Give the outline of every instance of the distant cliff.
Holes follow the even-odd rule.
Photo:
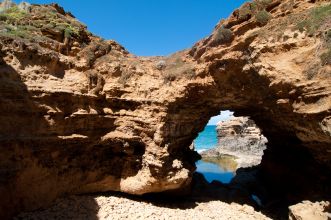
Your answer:
[[[223,121],[219,122],[217,126],[218,142],[218,146],[215,148],[201,153],[203,157],[208,158],[214,157],[218,157],[224,155],[228,155],[236,157],[238,163],[238,167],[248,167],[257,165],[262,161],[263,152],[266,148],[267,139],[261,134],[261,130],[257,127],[253,120],[251,120],[247,117],[236,117],[227,121]]]

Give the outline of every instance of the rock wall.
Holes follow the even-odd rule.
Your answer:
[[[262,159],[263,152],[266,148],[267,139],[263,136],[260,129],[256,126],[254,122],[247,117],[235,117],[226,121],[222,121],[217,124],[218,146],[212,149],[202,152],[201,154],[203,158],[215,158],[219,157],[223,155],[229,155],[235,157],[238,165],[237,168],[246,167],[250,167],[254,166],[259,165]]]
[[[282,1],[274,0],[264,9],[270,13],[271,19],[263,25],[248,12],[243,17],[237,10],[227,20],[223,20],[217,25],[213,34],[197,43],[192,49],[176,53],[169,57],[159,57],[141,58],[130,54],[114,41],[105,41],[93,35],[69,13],[57,5],[32,5],[29,13],[19,13],[19,17],[3,14],[5,21],[0,21],[0,119],[1,123],[0,130],[0,218],[5,219],[17,212],[37,209],[48,205],[57,197],[88,192],[117,191],[135,194],[183,189],[189,185],[195,166],[196,154],[190,150],[189,146],[211,117],[218,114],[220,110],[232,110],[237,115],[250,116],[263,131],[269,143],[261,164],[263,178],[270,191],[278,195],[292,192],[291,200],[311,196],[330,195],[331,121],[331,97],[330,64],[315,53],[325,53],[325,30],[330,29],[329,14],[324,15],[325,19],[312,36],[307,27],[296,29],[298,23],[311,15],[311,9],[326,5],[325,1]]]

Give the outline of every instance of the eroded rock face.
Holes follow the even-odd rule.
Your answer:
[[[254,166],[259,165],[262,159],[263,152],[266,148],[267,139],[262,135],[261,130],[257,127],[255,123],[247,117],[235,117],[226,121],[222,121],[217,124],[218,146],[212,149],[202,152],[201,154],[203,158],[217,158],[223,155],[229,155],[235,157],[238,165],[237,168],[246,167],[250,167]]]
[[[0,122],[0,193],[2,198],[0,202],[0,214],[1,220],[23,210],[34,210],[48,205],[56,198],[65,194],[107,191],[120,191],[132,194],[140,194],[184,188],[189,184],[195,167],[190,157],[191,151],[188,145],[177,149],[171,149],[170,140],[164,140],[165,125],[167,121],[167,107],[184,88],[174,91],[172,87],[166,86],[161,72],[154,68],[159,59],[141,59],[129,54],[124,48],[112,41],[104,41],[88,33],[85,27],[57,5],[40,6],[35,4],[31,9],[31,14],[24,14],[24,19],[14,21],[13,25],[36,24],[33,30],[24,30],[31,38],[18,37],[9,31],[0,33],[1,64],[0,69]],[[48,13],[57,16],[59,23],[69,26],[50,27],[48,23]],[[0,25],[5,29],[8,24],[3,21]],[[66,36],[70,24],[72,34]]]
[[[0,196],[0,217],[7,218],[17,212],[37,209],[49,205],[55,198],[68,194],[114,190],[134,194],[182,189],[189,185],[195,167],[190,144],[207,123],[210,117],[218,114],[220,110],[232,110],[237,115],[250,116],[263,131],[269,143],[261,165],[266,181],[274,193],[295,191],[295,198],[316,194],[315,190],[306,191],[323,184],[324,195],[329,195],[331,146],[330,125],[331,94],[330,65],[316,56],[316,51],[323,53],[325,43],[323,30],[330,29],[330,22],[315,31],[315,38],[305,29],[301,32],[295,29],[297,23],[308,16],[311,9],[325,3],[321,1],[274,1],[266,9],[273,17],[265,26],[261,26],[252,16],[240,17],[237,12],[217,26],[213,35],[199,42],[190,50],[177,53],[169,57],[140,58],[130,54],[114,41],[104,41],[86,31],[85,27],[57,5],[40,6],[36,4],[30,7],[31,12],[20,15],[19,19],[0,23],[0,112]],[[233,34],[226,42],[214,41],[220,26],[231,30]],[[11,31],[7,24],[25,26],[36,28]],[[55,13],[58,23],[49,24],[47,15]],[[164,65],[159,68],[160,60]]]

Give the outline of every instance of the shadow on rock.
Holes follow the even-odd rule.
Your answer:
[[[56,200],[53,206],[45,210],[41,210],[34,212],[26,213],[18,215],[12,220],[31,219],[49,219],[47,220],[64,219],[79,220],[83,219],[88,220],[95,220],[99,219],[97,215],[99,208],[98,204],[92,196],[87,196],[81,197],[77,196],[74,196],[63,199]]]

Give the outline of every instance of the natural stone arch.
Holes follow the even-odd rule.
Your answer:
[[[250,116],[263,131],[269,142],[262,164],[266,179],[271,176],[281,181],[274,171],[288,169],[288,176],[301,169],[289,169],[295,163],[295,168],[305,167],[302,171],[308,170],[323,178],[315,180],[325,186],[330,184],[330,107],[330,65],[319,65],[317,74],[306,74],[306,67],[321,62],[313,53],[320,50],[321,39],[310,38],[305,32],[282,32],[284,38],[264,38],[262,31],[267,31],[273,26],[259,27],[253,19],[241,21],[234,15],[217,25],[215,32],[222,26],[233,31],[232,41],[213,44],[215,34],[197,43],[192,49],[180,52],[168,57],[139,57],[129,54],[124,48],[113,41],[104,41],[88,33],[83,25],[77,25],[82,37],[72,36],[73,43],[89,46],[74,49],[79,53],[59,54],[55,46],[62,42],[50,38],[50,44],[37,44],[17,38],[2,37],[0,48],[2,77],[0,94],[3,102],[0,102],[1,120],[6,122],[1,128],[1,170],[5,171],[1,177],[7,181],[0,184],[0,191],[4,198],[0,203],[0,212],[9,215],[21,210],[32,210],[49,205],[55,198],[71,193],[110,191],[120,191],[133,194],[181,190],[190,184],[194,169],[195,155],[189,148],[192,141],[207,123],[210,117],[218,114],[220,110],[232,110],[238,115]],[[275,23],[283,22],[282,2],[277,1],[270,9]],[[101,83],[97,92],[91,92],[90,81],[88,71],[96,72]],[[31,12],[43,17],[45,10],[54,11],[57,6],[32,5]],[[303,12],[319,3],[300,2],[292,13]],[[71,23],[73,18],[68,14],[59,17]],[[156,67],[160,60],[166,60],[165,68]],[[284,180],[282,187],[292,181]]]

